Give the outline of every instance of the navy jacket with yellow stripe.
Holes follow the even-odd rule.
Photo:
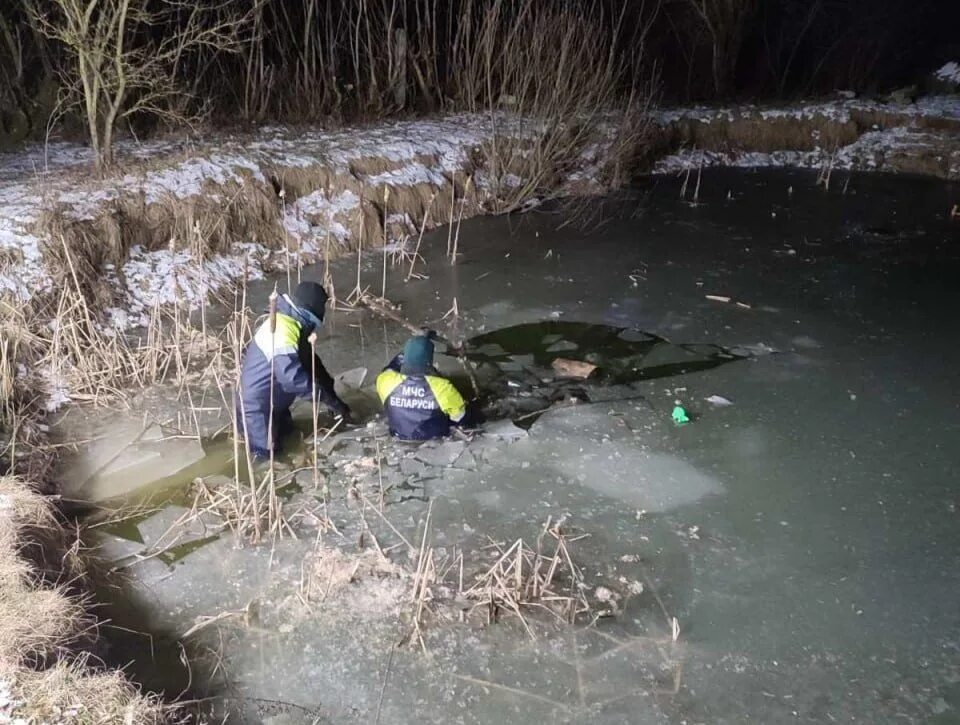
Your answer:
[[[397,355],[377,377],[377,391],[386,413],[391,434],[404,440],[425,440],[447,436],[452,424],[464,423],[467,413],[466,402],[456,388],[449,380],[434,374],[416,375],[401,374],[402,355]]]
[[[312,394],[338,414],[347,409],[334,390],[334,381],[319,358],[312,362],[313,351],[308,339],[317,322],[293,304],[286,294],[278,298],[275,334],[271,334],[269,320],[262,321],[243,357],[240,382],[240,394],[237,401],[238,416],[243,422],[243,430],[252,452],[263,457],[271,444],[270,438],[271,382],[273,389],[272,403],[274,419],[286,418],[290,407],[297,398],[311,399]],[[281,432],[278,426],[272,426],[275,445]]]

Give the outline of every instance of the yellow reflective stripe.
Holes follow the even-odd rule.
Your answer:
[[[384,403],[389,395],[406,379],[406,376],[392,369],[388,369],[381,372],[378,376],[376,382],[377,391],[382,404]]]
[[[298,345],[301,328],[300,324],[290,316],[279,313],[276,316],[276,334],[271,336],[269,319],[265,320],[258,329],[254,337],[255,343],[268,360],[272,359],[273,355],[296,354],[298,350]]]
[[[454,422],[462,420],[466,412],[466,402],[453,384],[444,378],[433,376],[426,376],[426,380],[442,411]]]

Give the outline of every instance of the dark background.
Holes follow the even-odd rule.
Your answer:
[[[638,89],[666,103],[784,100],[828,95],[837,90],[851,90],[863,95],[879,95],[899,87],[917,85],[917,92],[937,90],[930,74],[946,62],[960,59],[960,0],[311,0],[267,0],[238,34],[237,48],[226,54],[206,48],[187,54],[175,70],[176,80],[193,99],[193,111],[202,110],[205,119],[218,123],[370,119],[385,116],[467,108],[478,99],[464,99],[457,75],[456,33],[494,5],[500,9],[500,33],[508,33],[513,18],[527,12],[571,12],[608,30],[615,54],[631,69],[620,77],[624,93]],[[56,19],[65,0],[0,0],[0,145],[43,135],[53,112],[63,110],[72,59],[61,43],[39,29],[36,17]],[[178,10],[160,13],[164,21],[138,28],[128,43],[155,43],[181,24],[194,6],[252,15],[252,0],[223,0],[192,3],[185,0],[133,0],[134,5]],[[399,105],[383,92],[389,57],[384,40],[399,28],[408,34],[409,93]],[[56,118],[60,130],[79,129],[75,106]],[[251,70],[261,70],[256,104],[249,102]],[[432,75],[420,83],[413,68],[431,68]],[[705,2],[715,21],[707,24],[698,9]],[[104,7],[121,0],[98,0]]]

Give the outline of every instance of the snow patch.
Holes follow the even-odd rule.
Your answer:
[[[270,251],[258,243],[234,243],[228,253],[201,260],[187,250],[176,251],[164,250],[149,251],[138,245],[131,248],[128,260],[123,266],[122,274],[129,300],[126,313],[112,312],[112,321],[145,326],[150,320],[151,314],[157,305],[179,304],[194,310],[211,295],[248,275],[248,279],[260,279],[263,275],[263,261]]]
[[[328,238],[344,246],[352,236],[348,226],[351,217],[359,212],[361,205],[361,198],[354,191],[347,190],[330,197],[323,189],[300,198],[286,208],[283,220],[283,225],[289,235],[300,242],[302,250],[312,254],[320,254]]]
[[[653,174],[679,173],[700,168],[720,166],[747,168],[770,167],[786,167],[816,169],[828,167],[845,170],[875,170],[884,168],[892,157],[898,155],[918,155],[931,149],[940,149],[943,145],[942,135],[906,126],[898,126],[889,129],[865,132],[853,143],[835,150],[818,147],[810,151],[780,150],[771,152],[711,151],[687,149],[660,159],[654,167]]]
[[[54,412],[64,405],[71,401],[69,385],[63,377],[62,369],[55,369],[52,365],[42,369],[40,374],[46,399],[44,405],[46,412]]]
[[[16,710],[22,703],[14,698],[11,685],[5,680],[0,680],[0,725],[28,725],[27,720],[14,716]],[[4,499],[0,496],[0,505]]]
[[[951,83],[960,86],[960,64],[954,61],[952,61],[947,63],[937,70],[934,74],[937,79]]]

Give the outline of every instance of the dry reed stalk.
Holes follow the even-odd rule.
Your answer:
[[[283,241],[287,287],[287,293],[289,294],[293,292],[291,276],[291,269],[289,251],[289,236],[286,224],[286,188],[281,188],[279,195],[281,202],[281,223],[283,227]],[[298,263],[298,272],[299,270],[299,261]]]
[[[704,155],[701,150],[699,165],[698,166],[696,183],[693,195],[693,202],[696,206],[699,202],[699,195],[701,183],[701,178],[704,161]]]
[[[355,287],[347,299],[348,304],[354,304],[362,297],[363,293],[361,285],[361,272],[362,256],[365,228],[362,203],[358,212],[359,218],[359,235],[357,253],[357,262],[356,283]],[[361,191],[361,200],[362,198],[362,189]]]
[[[200,228],[199,222],[195,222],[193,227],[196,252],[197,256],[198,272],[200,281],[200,299],[201,329],[205,339],[207,336],[206,311],[207,290],[204,261],[203,256],[203,239]]]
[[[427,607],[427,603],[432,597],[429,589],[436,581],[436,571],[433,549],[427,547],[432,514],[433,501],[431,498],[426,516],[417,559],[417,568],[414,575],[412,588],[413,616],[413,631],[409,638],[416,636],[423,652],[427,652],[422,630],[423,617]]]
[[[448,224],[448,232],[446,252],[446,256],[450,259],[452,252],[452,248],[453,244],[452,239],[454,222],[454,218],[456,198],[456,188],[455,177],[451,179],[451,201]]]
[[[830,182],[834,165],[838,151],[838,147],[835,145],[834,149],[829,157],[825,161],[818,176],[816,183],[818,185],[823,185],[825,191],[829,191]]]
[[[268,299],[268,321],[271,337],[270,389],[268,433],[269,459],[269,469],[264,480],[264,484],[267,488],[268,527],[273,533],[274,523],[277,519],[277,508],[275,478],[275,454],[276,442],[274,426],[275,422],[275,372],[277,313],[277,304],[278,294],[275,286]]]
[[[530,637],[535,636],[523,613],[532,610],[543,611],[559,621],[573,623],[579,615],[589,611],[590,606],[583,593],[583,576],[569,554],[568,543],[569,539],[561,530],[559,523],[552,526],[549,518],[536,542],[536,548],[529,547],[522,539],[517,539],[507,549],[494,545],[497,558],[487,570],[475,577],[475,583],[460,595],[477,602],[476,607],[485,607],[489,621],[496,621],[503,611],[517,617]],[[551,555],[543,553],[543,538],[548,535],[556,541]]]
[[[325,238],[324,268],[323,279],[323,283],[334,308],[336,307],[337,299],[332,277],[330,270],[330,249],[331,233],[328,228]]]
[[[456,264],[456,260],[458,253],[459,237],[461,224],[463,219],[464,209],[471,188],[473,175],[467,177],[463,198],[462,196],[453,242],[452,250],[450,254],[451,265]]]
[[[259,498],[257,490],[252,454],[249,444],[246,440],[245,417],[246,412],[241,389],[242,357],[246,337],[245,333],[249,331],[247,317],[247,288],[249,276],[249,258],[245,256],[244,272],[239,315],[235,314],[235,321],[239,322],[234,349],[235,355],[234,381],[236,393],[240,406],[239,414],[244,423],[244,451],[247,467],[247,472],[250,488],[249,500],[254,528],[254,541],[259,541],[261,534],[260,528],[261,514]],[[239,464],[235,463],[235,478],[238,496],[238,507],[242,510],[246,509],[241,504],[243,499],[241,481],[239,473]]]
[[[408,282],[413,277],[415,264],[419,256],[419,252],[426,227],[430,219],[430,213],[437,194],[435,191],[431,196],[422,220],[416,246],[410,264],[410,268],[404,282]]]
[[[309,337],[311,349],[311,374],[312,386],[311,395],[312,417],[313,436],[312,440],[313,444],[312,467],[314,490],[319,490],[318,447],[319,449],[318,432],[318,413],[316,383],[316,352],[317,334],[315,330]]]
[[[387,230],[388,205],[390,194],[390,187],[386,185],[384,192],[383,219],[384,238],[383,255],[382,291],[381,296],[385,297],[386,293],[387,273],[387,251],[388,247]]]

